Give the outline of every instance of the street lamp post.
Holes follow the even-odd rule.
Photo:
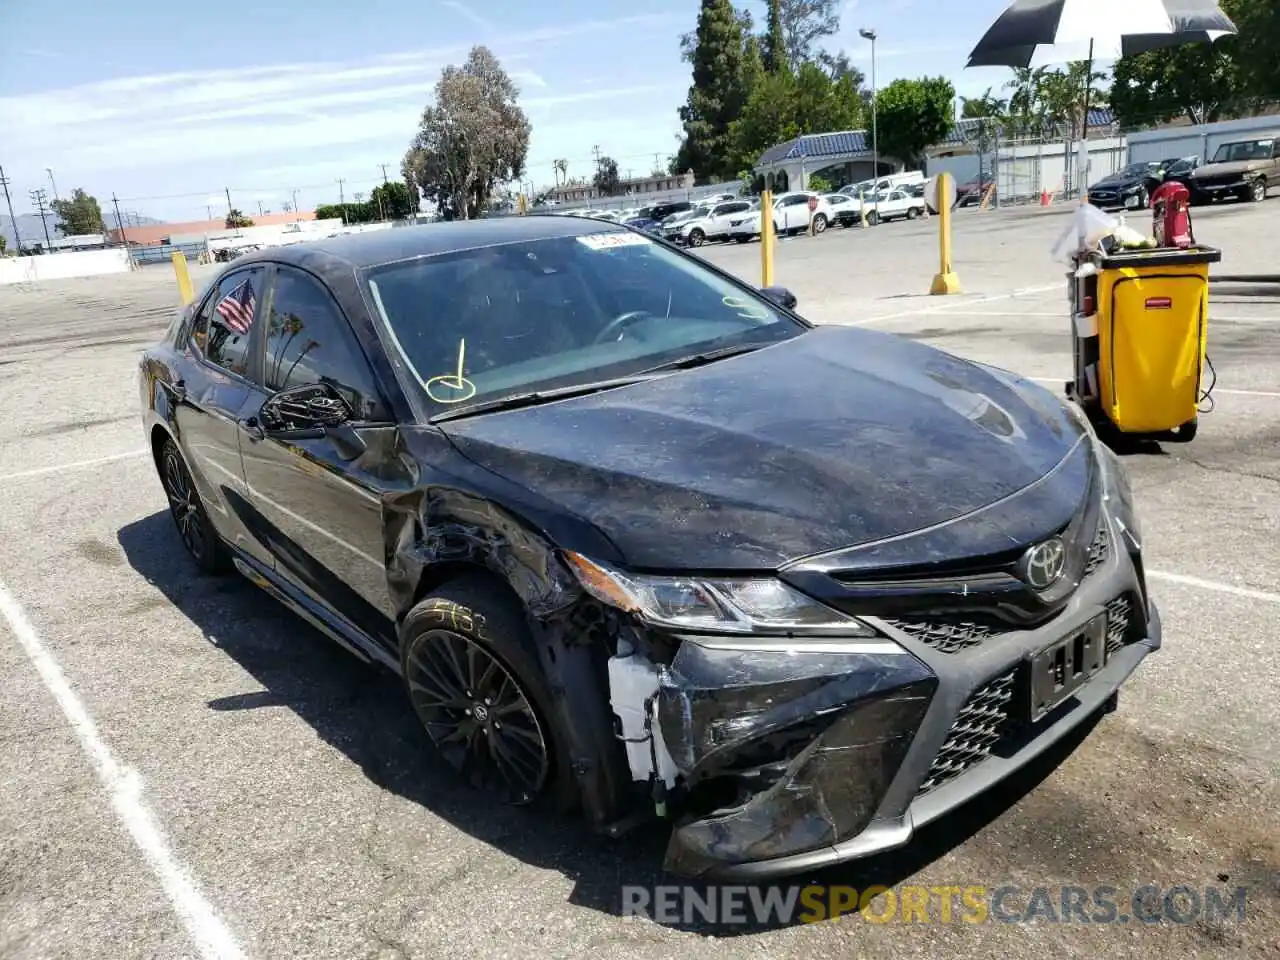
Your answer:
[[[876,48],[877,32],[870,28],[862,28],[858,31],[861,37],[870,41],[871,47],[872,94],[873,134],[873,177],[877,182],[879,178],[879,162],[878,145],[877,102],[878,94],[876,76]]]

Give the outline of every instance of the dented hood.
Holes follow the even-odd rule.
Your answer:
[[[1080,429],[1052,395],[1038,387],[1018,386],[992,370],[903,338],[865,330],[822,327],[770,347],[644,383],[537,406],[441,423],[462,455],[598,526],[635,569],[719,571],[774,568],[799,557],[907,533],[957,518],[1019,491],[1057,466],[1078,439]]]

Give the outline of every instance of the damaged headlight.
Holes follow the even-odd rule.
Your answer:
[[[837,633],[842,636],[876,636],[874,629],[772,578],[713,579],[656,576],[625,572],[566,550],[567,561],[585,590],[606,604],[634,614],[651,624],[679,629],[742,633],[769,632]]]

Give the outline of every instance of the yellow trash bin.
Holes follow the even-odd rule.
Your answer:
[[[1110,254],[1094,253],[1090,258],[1097,268],[1095,304],[1097,320],[1096,366],[1097,411],[1125,434],[1159,434],[1177,431],[1186,439],[1194,436],[1207,348],[1209,264],[1221,261],[1221,250],[1196,245],[1185,249],[1162,248],[1118,251]]]

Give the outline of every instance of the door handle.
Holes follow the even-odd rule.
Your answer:
[[[265,437],[265,433],[257,418],[258,417],[251,417],[238,421],[239,426],[247,435],[251,442],[256,442],[261,440]]]

